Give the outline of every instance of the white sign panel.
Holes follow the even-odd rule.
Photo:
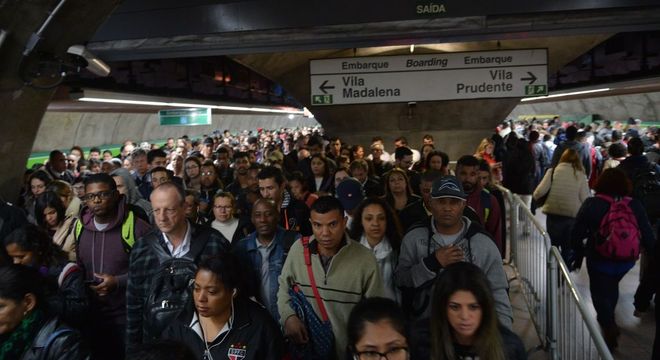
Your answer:
[[[527,49],[525,50],[512,50],[375,57],[360,57],[314,60],[310,61],[311,89],[312,105],[334,105],[467,99],[484,98],[499,98],[547,95],[547,49]]]

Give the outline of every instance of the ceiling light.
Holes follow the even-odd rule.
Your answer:
[[[610,88],[602,88],[600,89],[588,90],[571,92],[565,93],[546,95],[548,96],[533,97],[527,98],[523,98],[519,101],[523,102],[539,100],[541,100],[560,97],[571,96],[594,93],[610,91],[612,89]]]

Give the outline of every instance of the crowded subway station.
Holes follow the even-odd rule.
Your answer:
[[[0,2],[0,123],[0,360],[110,359],[147,360],[347,360],[660,359],[658,320],[660,201],[660,5],[657,0],[482,1],[366,0],[361,1],[165,0],[9,0]]]

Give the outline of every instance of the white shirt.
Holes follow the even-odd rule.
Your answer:
[[[189,327],[205,342],[206,342],[199,319],[196,312],[195,312],[192,319],[191,323]],[[233,322],[233,311],[229,320],[223,327],[215,337],[209,343],[213,342],[218,339],[218,337],[222,335],[231,330],[231,325]]]
[[[217,220],[214,220],[211,225],[213,228],[217,230],[231,243],[234,234],[237,229],[238,224],[240,220],[233,218],[229,222],[223,223]]]
[[[174,246],[165,233],[163,233],[163,237],[170,252],[174,258],[180,258],[184,256],[188,253],[190,249],[191,235],[191,227],[188,221],[186,220],[187,229],[182,244],[175,249]]]
[[[373,249],[368,242],[366,236],[363,234],[360,239],[360,244],[371,250],[375,257],[382,276],[385,292],[385,296],[393,300],[398,301],[397,293],[393,278],[393,274],[394,266],[392,258],[392,252],[393,250],[389,241],[385,236]]]

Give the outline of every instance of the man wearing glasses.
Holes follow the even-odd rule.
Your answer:
[[[216,230],[208,226],[191,223],[186,217],[185,202],[186,194],[181,186],[173,182],[165,182],[153,190],[150,198],[152,204],[154,221],[157,228],[138,240],[130,256],[130,269],[127,284],[127,337],[129,350],[135,346],[149,341],[151,337],[159,337],[158,331],[150,327],[144,320],[154,320],[148,318],[149,310],[147,302],[152,286],[152,282],[158,275],[162,265],[174,259],[191,259],[197,265],[201,259],[229,250],[229,242]]]
[[[129,211],[124,196],[119,193],[115,182],[109,174],[92,174],[84,180],[85,193],[82,197],[84,204],[80,220],[76,222],[76,236],[78,262],[85,270],[85,282],[91,290],[90,338],[93,342],[92,347],[103,352],[93,356],[99,359],[112,359],[123,358],[124,329],[126,324],[126,284],[128,272],[129,254],[135,241],[150,230],[150,225]]]

